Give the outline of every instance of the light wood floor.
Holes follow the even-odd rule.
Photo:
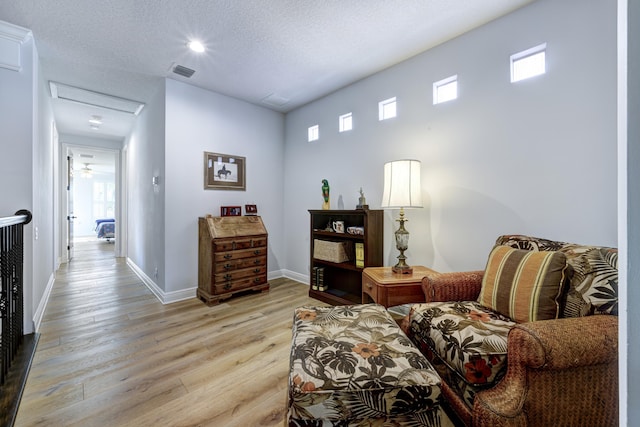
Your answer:
[[[124,259],[113,258],[113,246],[103,242],[83,242],[76,245],[76,258],[59,269],[40,330],[41,336],[16,420],[16,426],[281,426],[284,422],[291,326],[294,307],[307,304],[326,305],[307,296],[308,286],[286,279],[273,280],[270,293],[239,296],[210,308],[195,298],[163,306],[127,266]]]

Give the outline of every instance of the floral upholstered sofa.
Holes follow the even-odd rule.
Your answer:
[[[618,425],[617,249],[573,244],[520,235],[505,235],[498,238],[490,254],[485,271],[437,274],[423,278],[422,284],[426,302],[413,305],[402,326],[406,333],[428,358],[441,376],[441,392],[462,423],[477,426],[537,426],[562,425],[601,426]]]

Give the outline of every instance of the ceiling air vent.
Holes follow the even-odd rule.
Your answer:
[[[184,77],[189,78],[195,73],[195,70],[179,65],[176,65],[173,69],[173,72]]]

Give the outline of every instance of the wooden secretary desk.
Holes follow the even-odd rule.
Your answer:
[[[209,306],[217,304],[222,300],[229,298],[239,292],[252,290],[265,292],[269,290],[269,284],[267,280],[267,240],[268,234],[260,216],[241,216],[215,217],[208,215],[199,219],[198,282],[197,297]]]

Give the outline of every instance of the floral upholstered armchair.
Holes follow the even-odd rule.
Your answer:
[[[573,244],[519,235],[505,235],[497,239],[484,271],[436,274],[424,278],[422,284],[426,302],[414,305],[402,324],[405,332],[430,360],[442,378],[442,393],[459,419],[468,426],[535,426],[566,425],[601,426],[618,425],[618,394],[617,249]]]

